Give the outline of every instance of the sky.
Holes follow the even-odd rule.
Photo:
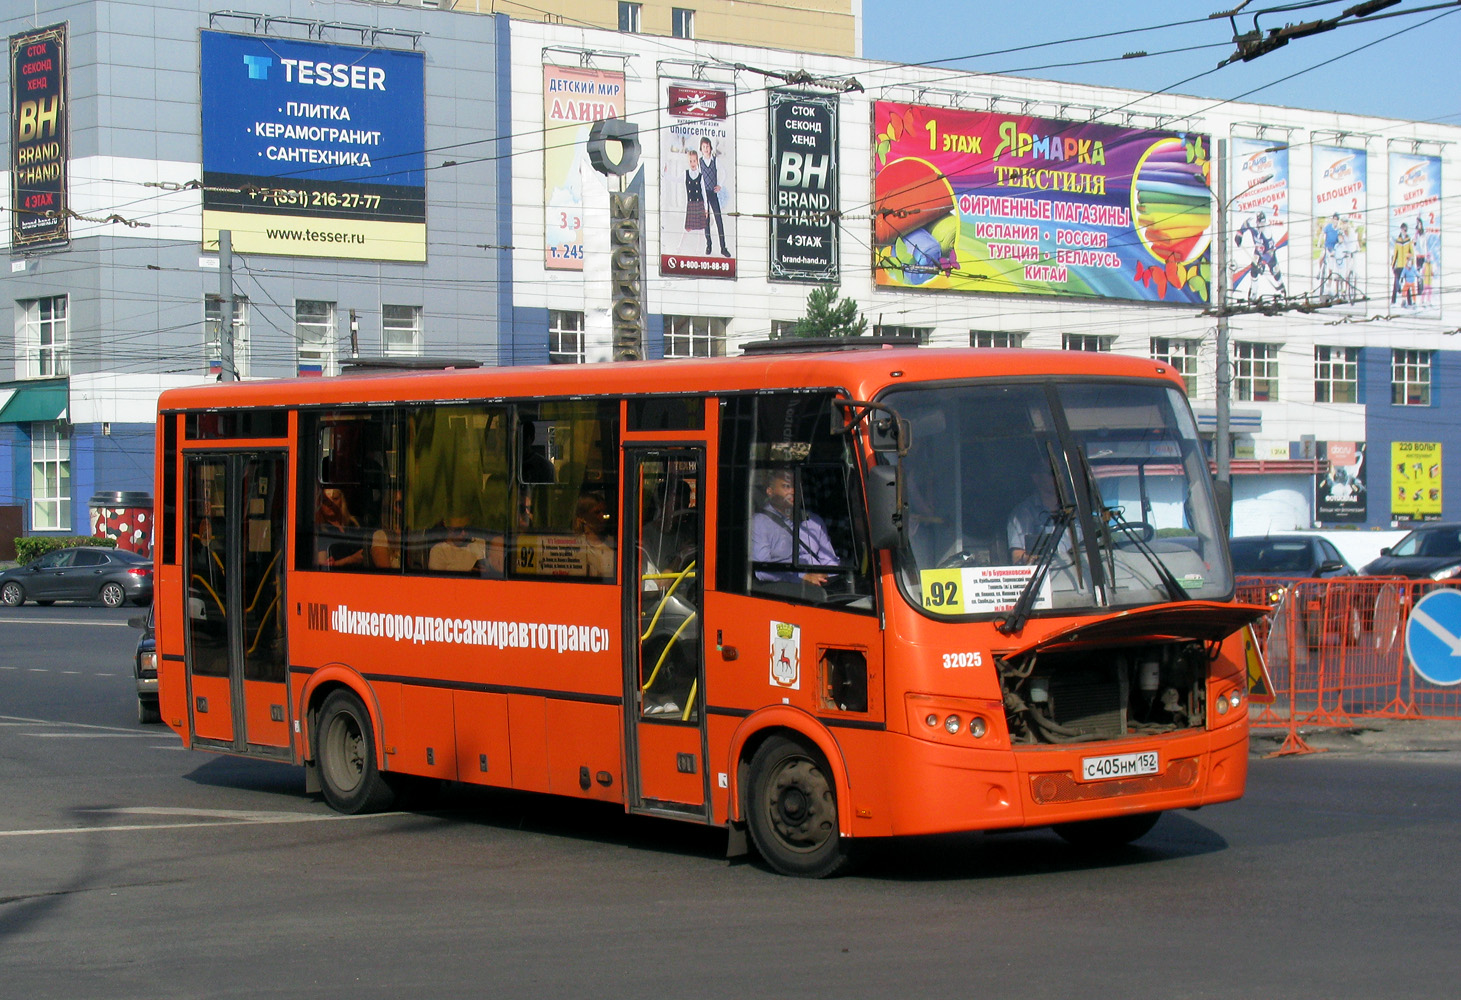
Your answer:
[[[1095,3],[1088,0],[1020,0],[1015,4],[986,0],[863,0],[865,58],[908,63],[931,62],[949,68],[1172,93],[1461,125],[1461,76],[1452,60],[1461,48],[1461,3],[1290,40],[1286,46],[1252,60],[1217,69],[1216,64],[1234,53],[1233,25],[1229,18],[1207,19],[1212,10],[1230,9],[1242,0],[1127,0],[1121,3]],[[1255,0],[1236,19],[1239,31],[1252,31],[1256,10],[1302,7],[1256,16],[1261,32],[1293,23],[1337,16],[1359,0],[1303,3]],[[1440,0],[1403,0],[1382,14],[1436,6]],[[1089,36],[1142,29],[1101,39]],[[1122,59],[1129,52],[1147,52],[1145,57]]]

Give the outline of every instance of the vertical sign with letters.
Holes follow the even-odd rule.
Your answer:
[[[770,151],[770,277],[774,280],[836,284],[838,280],[838,97],[774,89],[769,93]]]
[[[11,242],[16,250],[38,250],[65,246],[69,241],[67,171],[69,156],[66,72],[66,24],[60,24],[10,37],[11,77]]]

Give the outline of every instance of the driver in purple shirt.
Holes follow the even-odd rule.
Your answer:
[[[755,563],[784,563],[836,568],[840,562],[824,522],[817,515],[804,512],[796,525],[797,553],[793,559],[793,515],[796,497],[795,475],[792,469],[777,469],[768,474],[764,488],[767,502],[753,515],[752,532],[752,558]],[[801,580],[814,585],[826,585],[830,574],[822,571],[771,570],[762,568],[755,571],[756,579],[764,582]]]

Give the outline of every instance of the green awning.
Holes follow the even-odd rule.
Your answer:
[[[68,404],[68,389],[64,384],[17,388],[0,411],[0,423],[28,423],[54,421],[65,415]]]

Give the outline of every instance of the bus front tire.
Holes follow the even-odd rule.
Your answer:
[[[747,825],[755,846],[768,865],[784,875],[821,878],[842,872],[851,861],[849,846],[840,836],[834,783],[828,767],[817,752],[793,740],[778,736],[769,738],[757,751],[751,760]]]
[[[377,768],[373,729],[369,715],[359,698],[349,690],[339,689],[327,696],[321,708],[315,730],[316,735],[315,758],[325,800],[336,811],[347,814],[376,812],[388,808],[394,801],[394,792]]]
[[[1127,845],[1150,832],[1160,817],[1160,811],[1054,825],[1053,829],[1066,842],[1080,849],[1093,851],[1110,850]]]

